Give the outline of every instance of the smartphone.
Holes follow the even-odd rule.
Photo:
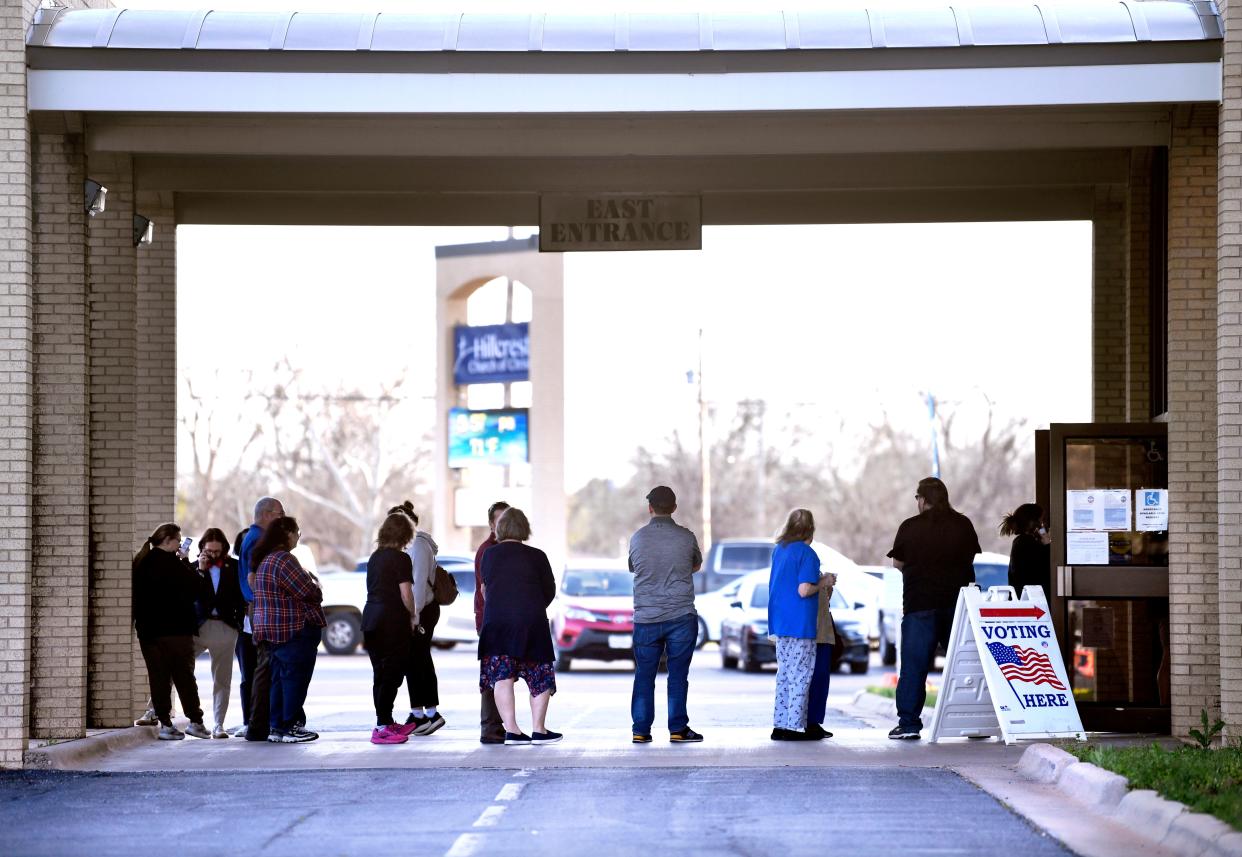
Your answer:
[[[186,537],[182,540],[180,548],[180,552],[183,556],[188,555],[189,550],[192,544],[192,538]]]

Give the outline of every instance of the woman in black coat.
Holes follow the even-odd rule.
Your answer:
[[[479,647],[481,667],[480,689],[491,687],[506,731],[505,745],[545,744],[560,741],[563,735],[546,729],[545,719],[550,698],[556,691],[553,648],[546,610],[555,596],[556,584],[546,553],[523,543],[530,537],[529,521],[520,509],[510,508],[497,520],[495,528],[497,543],[483,555],[481,573],[485,605]],[[515,714],[514,683],[520,677],[526,681],[530,695],[532,731],[529,736],[520,731]]]
[[[186,733],[199,738],[209,738],[211,734],[204,728],[194,670],[194,637],[197,627],[195,608],[198,586],[194,573],[186,561],[181,544],[181,529],[176,523],[166,523],[156,529],[133,560],[132,613],[141,650],[147,668],[152,704],[160,725],[158,736],[161,740],[179,740],[185,736],[171,722],[171,684],[175,686],[191,724]]]
[[[1001,520],[1000,535],[1014,536],[1011,549],[1008,582],[1019,598],[1025,586],[1034,585],[1042,587],[1046,598],[1049,592],[1050,576],[1050,537],[1044,524],[1042,508],[1038,504],[1028,503],[1020,506]]]

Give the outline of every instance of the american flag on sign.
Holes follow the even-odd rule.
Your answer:
[[[1033,684],[1046,684],[1056,689],[1065,690],[1065,686],[1059,681],[1048,656],[1032,649],[992,642],[987,644],[989,650],[1006,679],[1011,682],[1015,680]]]

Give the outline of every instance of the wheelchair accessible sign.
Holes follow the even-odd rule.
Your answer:
[[[1019,740],[1061,737],[1086,738],[1060,651],[1042,587],[1026,586],[1020,599],[1009,586],[991,587],[986,594],[973,585],[960,589],[942,685],[932,724],[931,741],[947,737],[1002,737],[1006,744]]]

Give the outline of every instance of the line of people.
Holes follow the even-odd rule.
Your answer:
[[[223,531],[212,527],[201,535],[197,567],[185,560],[190,543],[173,522],[157,528],[133,560],[133,614],[150,684],[150,708],[138,724],[158,724],[160,739],[228,737],[225,729],[234,654],[240,666],[243,726],[232,734],[254,741],[302,744],[319,736],[306,728],[304,705],[324,624],[320,584],[295,558],[299,527],[274,497],[256,503],[253,524],[237,535],[237,560]],[[480,743],[515,746],[557,743],[564,737],[546,726],[550,699],[556,692],[555,657],[547,613],[557,588],[547,554],[529,544],[531,526],[523,511],[498,501],[488,509],[489,536],[476,550],[474,612],[479,641]],[[367,565],[367,599],[362,618],[364,644],[373,668],[374,745],[391,745],[434,733],[445,725],[431,646],[440,611],[456,594],[437,590],[437,578],[452,581],[436,564],[437,548],[408,501],[388,510]],[[698,633],[692,576],[703,565],[695,534],[673,521],[677,496],[668,486],[655,486],[647,496],[650,521],[629,539],[628,569],[634,574],[632,742],[651,743],[656,673],[666,664],[669,738],[674,743],[702,742],[703,736],[688,725],[688,675]],[[889,556],[903,575],[901,666],[896,697],[899,721],[889,738],[918,739],[927,677],[938,645],[946,645],[958,589],[974,581],[972,559],[981,550],[971,520],[952,508],[943,481],[922,479],[914,495],[919,513],[901,523]],[[834,650],[841,645],[829,610],[836,575],[824,573],[811,546],[816,526],[810,510],[794,509],[776,539],[769,582],[768,630],[776,642],[777,667],[771,739],[779,741],[814,741],[832,736],[823,728]],[[1027,503],[1005,519],[1002,531],[1017,536],[1011,576],[1026,578],[1047,565],[1047,537],[1039,507]],[[194,659],[206,650],[212,655],[214,729],[206,730],[194,675]],[[515,686],[519,678],[527,684],[532,722],[528,733],[518,725]],[[184,734],[171,721],[171,689],[175,686],[191,724]],[[393,712],[402,681],[407,685],[411,713],[400,723]]]

